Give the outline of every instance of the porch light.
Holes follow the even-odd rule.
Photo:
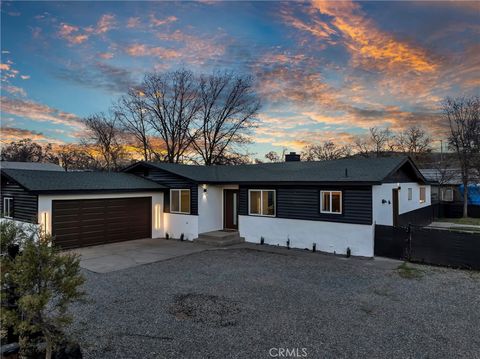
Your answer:
[[[401,190],[401,188],[400,183],[397,183],[397,189],[400,190]]]
[[[41,213],[41,220],[40,218],[41,223],[40,223],[43,230],[45,237],[48,233],[49,235],[49,213],[46,211]]]
[[[160,219],[161,213],[161,208],[160,204],[155,204],[154,211],[154,221],[155,229],[160,229],[161,227],[161,217]]]
[[[203,184],[202,186],[204,194],[207,193],[207,184]]]

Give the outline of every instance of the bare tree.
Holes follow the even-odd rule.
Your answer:
[[[165,148],[165,154],[160,159],[172,163],[180,163],[191,146],[192,142],[197,138],[196,133],[192,134],[190,130],[201,106],[197,83],[192,72],[185,69],[162,74],[157,73],[147,74],[140,88],[143,95],[143,103],[148,111],[149,121],[151,125],[161,139]]]
[[[462,182],[464,187],[463,200],[463,217],[468,217],[468,186],[472,178],[472,172],[478,171],[476,167],[480,149],[480,121],[479,117],[480,111],[480,96],[469,97],[446,98],[443,103],[443,114],[450,127],[449,145],[457,154],[461,170]]]
[[[394,146],[395,150],[413,155],[421,154],[426,153],[431,151],[431,145],[432,139],[428,132],[422,127],[417,125],[414,125],[409,127],[403,131],[394,136]]]
[[[86,128],[86,137],[82,141],[83,145],[90,149],[100,154],[100,161],[102,164],[102,168],[109,171],[119,169],[122,164],[125,155],[123,139],[123,134],[117,126],[117,121],[116,116],[107,116],[103,113],[99,113],[86,118],[82,121]]]
[[[357,153],[365,157],[373,157],[371,156],[379,157],[385,155],[385,153],[393,150],[393,133],[389,128],[371,127],[368,134],[356,136],[353,141],[354,146]]]
[[[58,160],[53,152],[51,144],[44,145],[34,142],[30,139],[22,139],[22,140],[11,142],[9,144],[2,148],[1,155],[1,160],[7,161],[30,162],[43,162],[58,163]]]
[[[231,73],[225,73],[199,77],[198,93],[200,104],[197,126],[191,131],[191,135],[193,148],[205,165],[213,165],[223,162],[222,158],[227,157],[227,152],[236,153],[234,148],[250,142],[248,137],[249,131],[256,123],[256,115],[260,106],[257,95],[254,90],[252,78],[235,75]]]
[[[67,171],[72,170],[87,170],[100,169],[101,165],[97,159],[89,151],[87,146],[76,144],[65,144],[67,145],[62,145],[57,149],[56,154],[59,160],[59,164]]]
[[[351,148],[348,146],[339,146],[331,141],[327,141],[322,144],[318,144],[310,145],[304,148],[304,151],[302,151],[302,159],[306,161],[319,161],[332,160],[342,158],[351,155]]]
[[[145,161],[148,161],[152,159],[152,155],[159,160],[160,155],[155,152],[151,144],[151,137],[152,127],[151,123],[145,102],[144,93],[138,89],[130,89],[126,95],[122,96],[114,107],[113,111],[115,114],[123,131],[131,136],[139,149],[142,156]]]
[[[278,153],[274,151],[271,151],[269,152],[263,156],[271,162],[280,162],[280,157]]]

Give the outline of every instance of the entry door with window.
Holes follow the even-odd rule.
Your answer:
[[[224,189],[224,229],[228,229],[237,230],[238,228],[238,190]]]

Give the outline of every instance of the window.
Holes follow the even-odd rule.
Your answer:
[[[320,191],[320,198],[321,202],[320,207],[321,213],[325,213],[340,214],[342,213],[342,191]]]
[[[3,210],[5,218],[13,218],[13,198],[11,197],[4,197],[3,206]]]
[[[275,190],[249,190],[249,214],[251,215],[270,216],[274,217],[276,212],[275,194]]]
[[[424,187],[420,187],[419,190],[420,203],[425,203],[426,201],[426,188]]]
[[[190,190],[186,189],[171,189],[170,192],[170,213],[177,213],[190,214]]]
[[[443,201],[447,201],[452,202],[453,200],[453,190],[450,188],[446,188],[442,190],[442,199]]]
[[[412,188],[408,188],[408,200],[411,201],[412,199],[413,193]]]

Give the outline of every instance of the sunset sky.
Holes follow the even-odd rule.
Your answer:
[[[254,75],[263,106],[260,112],[261,125],[256,129],[249,151],[261,155],[271,150],[301,150],[305,144],[329,140],[339,143],[348,142],[353,135],[364,133],[370,127],[380,125],[400,129],[416,123],[428,127],[438,140],[444,138],[439,110],[440,101],[446,96],[479,94],[480,81],[480,2],[258,2],[61,2],[4,2],[1,6],[1,69],[2,141],[8,141],[26,137],[45,142],[76,142],[82,129],[78,119],[95,112],[107,110],[112,101],[142,79],[144,73],[186,67],[198,72],[209,73],[215,70],[230,70]]]

